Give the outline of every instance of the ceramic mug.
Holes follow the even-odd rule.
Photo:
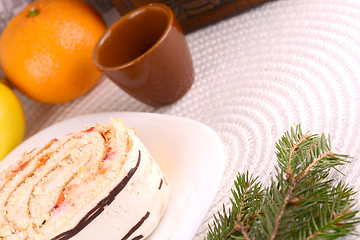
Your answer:
[[[93,61],[96,67],[112,80],[117,85],[127,93],[142,102],[152,106],[159,107],[175,102],[185,95],[190,88],[194,80],[194,72],[192,58],[183,32],[170,8],[162,4],[152,3],[136,9],[123,16],[116,22],[112,26],[108,28],[95,47],[93,55]]]

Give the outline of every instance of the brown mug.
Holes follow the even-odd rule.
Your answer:
[[[194,80],[194,72],[192,58],[183,32],[170,8],[162,4],[153,3],[135,9],[123,16],[110,27],[106,31],[100,39],[95,47],[93,55],[93,61],[96,67],[112,80],[116,84],[127,93],[142,102],[152,106],[159,107],[175,102],[185,95],[190,88]]]

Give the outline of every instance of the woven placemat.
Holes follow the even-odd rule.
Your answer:
[[[221,186],[208,213],[199,229],[195,239],[203,239],[207,231],[207,224],[212,222],[212,214],[221,209],[223,203],[227,204],[233,182],[238,171],[243,172],[247,170],[256,175],[264,182],[270,182],[276,161],[275,152],[275,143],[284,132],[296,124],[301,123],[303,130],[308,130],[314,133],[330,133],[334,151],[349,154],[354,157],[352,163],[341,169],[346,175],[341,177],[360,193],[359,171],[360,163],[360,117],[360,2],[356,0],[278,0],[263,5],[245,13],[186,35],[195,65],[196,77],[194,85],[185,97],[175,104],[158,109],[147,106],[129,97],[106,78],[102,78],[94,89],[87,95],[69,103],[54,106],[37,103],[18,93],[25,110],[27,125],[27,137],[50,125],[62,120],[89,113],[111,111],[137,111],[162,113],[190,118],[201,122],[213,128],[220,136],[225,146],[227,162]],[[116,10],[108,7],[103,14],[109,24],[118,17]],[[360,200],[359,194],[355,197]]]

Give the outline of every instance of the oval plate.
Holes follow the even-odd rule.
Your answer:
[[[123,120],[126,126],[134,129],[137,134],[169,179],[171,190],[171,198],[167,209],[158,226],[148,239],[153,240],[164,239],[179,240],[192,239],[196,232],[209,208],[221,182],[225,164],[225,156],[223,144],[218,135],[210,128],[194,120],[161,114],[134,112],[106,112],[86,115],[69,119],[53,125],[37,133],[22,143],[4,158],[0,163],[0,171],[19,160],[25,151],[30,151],[34,148],[43,145],[53,138],[59,138],[69,133],[80,129],[86,124],[90,126],[96,123],[104,123],[109,122],[111,117]]]

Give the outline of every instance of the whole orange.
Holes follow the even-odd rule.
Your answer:
[[[0,38],[0,64],[9,82],[30,98],[45,103],[61,103],[72,100],[86,93],[95,85],[101,74],[92,63],[92,51],[97,41],[104,32],[106,25],[97,11],[87,3],[80,0],[39,0],[31,3],[8,23]]]

